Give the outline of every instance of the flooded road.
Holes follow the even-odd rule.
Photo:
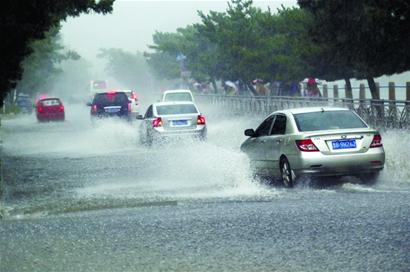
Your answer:
[[[91,125],[87,108],[79,105],[67,105],[67,122],[38,124],[32,115],[2,121],[2,155],[5,193],[3,197],[5,217],[0,223],[0,271],[284,271],[410,271],[410,172],[408,160],[410,137],[406,131],[386,131],[382,133],[386,152],[386,168],[379,182],[372,187],[355,184],[353,179],[346,179],[344,183],[319,188],[304,183],[291,190],[265,186],[253,180],[249,171],[247,158],[239,152],[239,145],[244,140],[243,129],[257,126],[262,117],[229,117],[210,107],[201,107],[208,120],[208,141],[204,143],[192,142],[179,142],[148,148],[138,144],[138,123],[130,124],[111,120]]]

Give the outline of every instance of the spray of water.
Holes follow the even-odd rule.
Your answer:
[[[243,130],[247,128],[255,128],[261,120],[254,117],[237,117],[225,116],[210,106],[200,108],[207,118],[208,130],[208,141],[202,142],[189,140],[183,141],[178,140],[149,147],[140,145],[138,139],[138,122],[128,123],[124,121],[108,119],[93,124],[89,118],[89,109],[83,105],[66,105],[67,121],[58,123],[38,123],[33,116],[24,116],[4,122],[3,135],[4,140],[3,149],[7,154],[46,158],[71,158],[82,161],[93,174],[91,178],[84,173],[87,183],[79,179],[78,186],[70,193],[79,199],[135,199],[143,201],[157,200],[188,201],[249,201],[272,200],[287,192],[287,190],[266,187],[254,181],[249,170],[249,162],[246,156],[239,151],[239,146],[244,140]],[[407,188],[410,184],[410,171],[405,150],[410,137],[405,131],[388,131],[383,133],[384,146],[386,150],[386,167],[377,185],[369,188],[348,183],[341,188],[348,191],[385,190]],[[306,186],[298,186],[295,191],[306,190]],[[97,158],[90,162],[89,158]]]

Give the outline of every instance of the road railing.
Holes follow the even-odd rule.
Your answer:
[[[198,101],[209,103],[217,106],[223,109],[226,113],[236,115],[267,115],[275,111],[284,109],[306,107],[323,107],[327,106],[336,107],[342,107],[351,109],[358,113],[366,122],[375,127],[380,128],[387,128],[410,129],[410,101],[401,100],[369,99],[336,98],[320,97],[315,98],[303,97],[269,96],[234,96],[211,94],[196,95]]]

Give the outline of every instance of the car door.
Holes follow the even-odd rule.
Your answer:
[[[267,167],[265,151],[265,145],[269,136],[274,118],[274,116],[269,116],[259,125],[255,132],[255,137],[249,138],[247,143],[246,152],[250,158],[252,167],[256,168],[260,171],[264,172],[263,170]]]
[[[277,176],[280,170],[279,165],[279,159],[282,154],[283,146],[286,142],[286,131],[287,119],[284,114],[276,114],[274,120],[273,124],[268,137],[267,136],[264,144],[263,142],[265,159],[266,168],[268,168],[269,174]]]

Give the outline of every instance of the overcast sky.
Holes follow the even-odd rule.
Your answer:
[[[114,4],[114,8],[113,13],[108,15],[88,14],[81,15],[80,17],[70,18],[63,24],[62,33],[65,45],[70,49],[75,50],[88,59],[94,59],[100,48],[121,48],[128,51],[143,51],[147,50],[147,45],[152,44],[152,36],[155,31],[173,32],[179,27],[183,27],[193,23],[199,22],[199,18],[197,14],[197,9],[207,13],[211,10],[220,11],[226,10],[228,0],[188,1],[178,1],[164,0],[158,1],[152,0],[148,1],[136,0],[117,0]],[[286,7],[297,5],[297,0],[266,0],[262,1],[254,1],[254,5],[266,9],[269,7],[274,11],[283,4]]]

